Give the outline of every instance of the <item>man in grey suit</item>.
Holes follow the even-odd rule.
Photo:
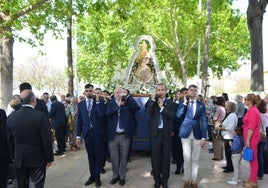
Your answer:
[[[184,95],[184,100],[179,102],[176,114],[177,118],[182,118],[180,117],[185,116],[180,128],[179,135],[181,138],[183,148],[184,164],[184,188],[198,188],[197,181],[196,182],[199,166],[199,160],[201,148],[205,145],[207,127],[207,123],[206,108],[205,104],[198,100],[197,99],[197,85],[190,85],[188,88],[188,95]]]
[[[52,141],[48,119],[45,113],[33,109],[35,108],[36,102],[36,98],[34,94],[31,90],[27,89],[21,92],[22,107],[18,110],[14,112],[9,116],[7,120],[8,132],[9,143],[15,146],[13,153],[14,153],[14,162],[16,170],[16,176],[19,188],[33,187],[38,188],[43,188],[45,180],[46,174],[46,170],[52,163],[54,159],[53,156]]]
[[[152,151],[151,161],[152,165],[153,174],[155,183],[154,186],[155,188],[159,188],[161,183],[163,186],[163,188],[168,188],[168,180],[170,172],[171,143],[172,139],[172,129],[173,121],[175,118],[175,107],[171,99],[166,99],[167,89],[164,84],[158,84],[156,87],[156,93],[151,96],[148,100],[146,104],[146,111],[150,117],[149,122],[149,133],[151,141]]]

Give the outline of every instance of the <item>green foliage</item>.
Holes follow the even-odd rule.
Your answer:
[[[43,0],[13,0],[9,1],[1,1],[0,6],[0,11],[5,15],[7,19],[0,19],[0,28],[3,26],[4,30],[0,31],[0,36],[2,36],[5,29],[8,32],[10,27],[12,33],[4,33],[10,36],[17,37],[20,41],[24,41],[34,46],[35,46],[37,42],[42,45],[44,36],[48,31],[52,31],[53,35],[60,38],[64,30],[67,22],[68,16],[71,12],[74,15],[82,14],[87,8],[86,4],[84,0],[72,0],[73,2],[72,8],[71,10],[70,0],[48,0],[43,3],[39,3]],[[17,32],[23,30],[24,28],[28,28],[33,36],[32,38],[26,38],[18,35]],[[38,7],[28,12],[25,10],[30,9],[36,5]]]
[[[160,69],[163,70],[166,63],[169,63],[176,76],[180,78],[182,73],[178,54],[182,54],[186,63],[187,76],[191,77],[196,74],[197,65],[197,42],[198,38],[204,39],[205,27],[205,11],[206,1],[203,1],[201,14],[198,9],[198,2],[195,0],[165,0],[143,1],[139,0],[127,1],[122,0],[112,1],[96,1],[88,3],[88,13],[86,17],[82,16],[78,19],[79,71],[80,79],[91,82],[106,84],[110,82],[116,67],[119,62],[124,69],[128,65],[130,57],[133,52],[133,44],[136,38],[142,34],[151,35],[155,39],[156,45],[156,55],[160,65]],[[225,69],[233,71],[237,70],[240,66],[237,62],[238,59],[247,59],[249,54],[250,47],[249,42],[249,36],[247,30],[246,19],[236,11],[232,10],[228,0],[218,0],[212,2],[211,34],[210,55],[209,67],[215,75],[220,77]],[[171,30],[175,26],[177,35]],[[180,51],[177,50],[178,44]],[[177,36],[178,42],[176,40]]]

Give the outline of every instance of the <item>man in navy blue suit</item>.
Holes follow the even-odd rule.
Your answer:
[[[51,125],[52,127],[55,131],[55,135],[57,143],[58,149],[55,154],[56,155],[62,155],[65,151],[65,147],[66,143],[65,140],[65,136],[67,125],[67,118],[65,112],[65,108],[63,104],[56,99],[58,98],[54,95],[49,96],[52,103],[51,106],[50,114],[49,112],[49,117],[51,121]]]
[[[106,103],[106,111],[105,113],[108,119],[108,132],[109,146],[113,173],[113,177],[109,184],[113,185],[119,181],[119,185],[122,186],[125,184],[126,173],[127,163],[127,158],[130,140],[135,132],[135,123],[133,120],[134,115],[140,108],[136,101],[129,95],[128,95],[126,90],[122,88],[116,88],[114,91],[114,97]]]
[[[86,150],[88,155],[89,167],[90,175],[89,179],[85,182],[85,186],[92,184],[94,181],[96,187],[101,187],[100,175],[103,165],[104,156],[105,140],[105,121],[104,117],[105,113],[105,105],[103,100],[100,100],[100,92],[93,93],[94,86],[91,84],[85,84],[85,93],[86,99],[78,103],[78,110],[77,133],[76,142],[79,147],[81,144],[81,138],[84,138]]]
[[[197,85],[190,85],[188,88],[188,95],[184,95],[184,100],[179,103],[176,114],[177,118],[182,118],[180,117],[185,116],[180,128],[179,135],[181,138],[183,148],[184,164],[184,188],[192,187],[193,188],[198,188],[197,181],[196,182],[199,166],[199,161],[201,148],[205,145],[207,126],[206,108],[205,104],[197,100]]]

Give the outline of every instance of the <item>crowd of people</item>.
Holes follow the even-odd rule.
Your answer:
[[[0,174],[0,187],[6,188],[8,181],[7,173],[10,163],[14,163],[18,188],[31,187],[44,187],[47,168],[51,166],[55,156],[62,155],[66,152],[67,143],[69,143],[71,151],[78,151],[83,143],[87,152],[89,168],[89,178],[83,185],[87,186],[94,183],[96,187],[101,187],[101,174],[105,173],[105,161],[111,162],[112,168],[111,186],[117,183],[121,186],[126,185],[127,164],[130,160],[130,156],[132,139],[135,133],[137,124],[135,115],[141,108],[127,89],[119,87],[115,88],[112,94],[100,88],[96,88],[91,84],[86,84],[82,96],[74,97],[69,94],[61,95],[59,101],[56,95],[50,95],[45,92],[39,99],[35,96],[29,83],[23,83],[19,85],[20,95],[14,95],[9,104],[6,111],[0,110],[1,129]],[[208,99],[198,94],[198,89],[196,85],[191,85],[187,88],[182,88],[176,92],[174,98],[167,97],[168,89],[165,84],[157,84],[155,90],[149,98],[145,106],[145,112],[149,118],[148,126],[151,148],[151,165],[155,188],[168,188],[168,181],[170,174],[170,163],[176,164],[175,174],[183,173],[184,188],[198,188],[198,180],[199,162],[201,148],[205,146],[206,142],[213,142],[212,146],[209,150],[214,156],[211,160],[219,161],[225,159],[227,165],[222,167],[224,173],[234,173],[233,178],[226,183],[234,186],[240,183],[239,172],[243,148],[248,147],[253,150],[253,159],[250,163],[250,169],[249,178],[243,181],[243,186],[253,188],[258,187],[258,181],[263,179],[264,169],[263,154],[268,145],[267,135],[268,131],[268,96],[262,99],[259,95],[249,94],[245,97],[237,95],[233,101],[229,101],[228,94],[224,93],[220,96],[212,96]]]

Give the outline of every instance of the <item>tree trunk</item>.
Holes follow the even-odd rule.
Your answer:
[[[249,0],[249,3],[247,11],[247,16],[248,28],[250,33],[251,49],[251,77],[250,90],[253,92],[263,92],[264,90],[264,83],[263,64],[263,48],[262,29],[263,15],[265,10],[266,4],[264,8],[261,5],[260,1],[253,0]]]
[[[70,13],[67,25],[67,51],[68,67],[68,92],[72,97],[74,94],[74,89],[73,78],[74,80],[73,71],[73,66],[72,49],[72,14]],[[70,0],[70,4],[72,4],[72,0]]]
[[[187,80],[188,78],[185,65],[186,64],[184,59],[182,57],[181,58],[179,54],[177,54],[178,58],[179,63],[180,62],[182,74],[182,83],[184,87],[187,87]]]
[[[206,26],[205,38],[204,55],[203,61],[202,74],[202,80],[201,93],[206,97],[205,95],[207,94],[206,91],[206,90],[208,83],[208,70],[209,56],[209,52],[210,34],[210,27],[211,9],[211,0],[207,0],[207,8],[206,13],[207,17]]]
[[[1,79],[0,88],[1,92],[0,99],[0,108],[6,109],[7,106],[12,97],[13,91],[13,50],[14,38],[12,37],[1,37],[0,40],[0,75]],[[1,36],[3,36],[1,32],[0,35]]]

